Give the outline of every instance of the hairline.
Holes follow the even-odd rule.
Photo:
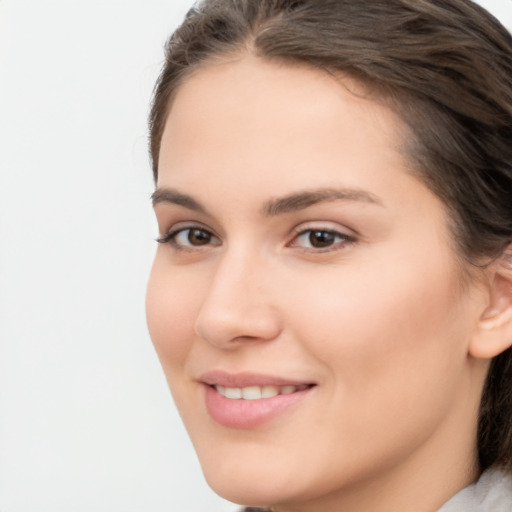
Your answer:
[[[473,261],[465,252],[463,247],[457,242],[463,221],[455,207],[439,194],[429,183],[428,177],[429,173],[428,168],[422,166],[417,159],[417,144],[422,145],[412,126],[407,122],[401,109],[407,101],[429,101],[400,86],[384,86],[377,83],[370,78],[362,76],[352,70],[326,66],[296,58],[281,56],[266,55],[254,45],[255,36],[251,35],[246,41],[224,51],[210,55],[203,59],[190,64],[181,72],[173,83],[173,92],[167,96],[165,115],[161,117],[161,124],[158,136],[158,153],[154,170],[154,181],[156,186],[158,175],[158,162],[161,151],[161,143],[172,108],[178,94],[184,84],[197,73],[206,68],[216,65],[223,65],[239,61],[250,55],[264,62],[291,67],[315,70],[324,73],[334,79],[338,85],[359,99],[364,99],[384,107],[394,114],[399,122],[395,133],[397,142],[394,148],[404,159],[405,169],[439,199],[445,211],[446,216],[447,230],[450,235],[447,241],[455,256],[459,273],[460,291],[464,294],[474,280],[486,280],[483,271],[494,258],[486,258],[478,262]],[[350,82],[364,89],[364,96],[346,85]]]

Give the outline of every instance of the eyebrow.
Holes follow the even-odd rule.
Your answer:
[[[301,191],[279,198],[272,199],[266,203],[262,209],[262,214],[266,216],[272,216],[289,213],[305,209],[319,203],[339,200],[368,203],[383,206],[382,202],[378,197],[371,193],[361,189],[339,188],[323,188],[319,189]]]
[[[182,206],[188,209],[202,213],[207,213],[206,209],[197,201],[189,195],[181,193],[176,190],[168,188],[157,188],[151,196],[153,207],[160,203],[168,203]]]
[[[383,206],[382,202],[378,197],[371,193],[362,189],[340,188],[319,188],[321,189],[305,190],[297,192],[281,197],[271,199],[265,203],[261,210],[262,215],[270,217],[302,210],[319,203],[339,200],[372,204]],[[170,188],[158,188],[151,196],[153,207],[160,203],[168,203],[178,205],[197,212],[208,214],[207,209],[191,196]]]

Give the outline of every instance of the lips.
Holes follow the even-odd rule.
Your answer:
[[[279,416],[295,404],[301,402],[309,393],[316,384],[285,379],[278,377],[248,373],[231,374],[220,371],[214,371],[203,375],[200,380],[204,386],[206,406],[211,417],[218,423],[226,427],[246,429],[255,428]]]

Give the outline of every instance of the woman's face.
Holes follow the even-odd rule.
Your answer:
[[[177,405],[211,486],[229,500],[251,504],[308,504],[352,503],[367,485],[374,489],[365,510],[375,510],[400,481],[425,490],[426,482],[437,479],[445,466],[452,470],[473,460],[474,430],[480,382],[476,385],[467,348],[482,304],[481,291],[474,284],[461,293],[460,275],[443,205],[409,170],[400,149],[402,124],[388,109],[362,97],[358,84],[307,68],[267,63],[251,57],[203,66],[186,80],[176,96],[163,135],[154,203],[161,237],[148,288],[147,313],[150,333]]]

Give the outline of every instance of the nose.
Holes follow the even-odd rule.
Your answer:
[[[239,347],[240,343],[269,341],[277,338],[281,330],[281,323],[280,314],[274,304],[272,288],[276,284],[272,280],[272,274],[261,260],[257,258],[238,254],[221,257],[212,271],[207,293],[201,307],[195,323],[195,330],[198,335],[211,344],[219,348],[228,349]]]

